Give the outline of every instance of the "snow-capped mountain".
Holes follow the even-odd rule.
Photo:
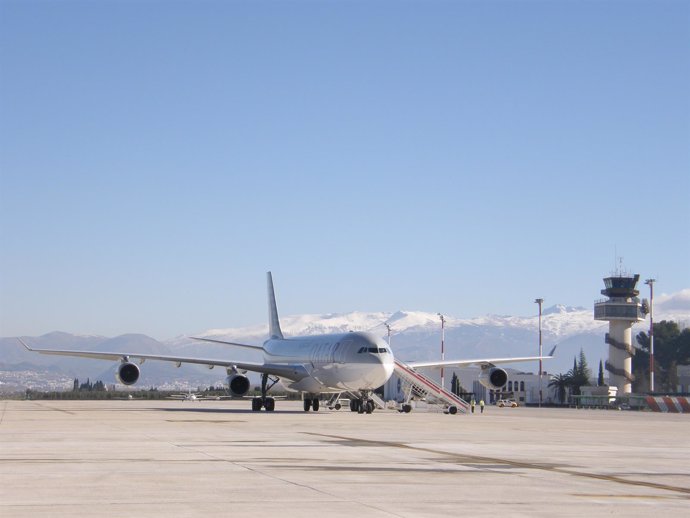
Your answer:
[[[366,331],[387,338],[386,322],[391,328],[391,345],[396,356],[404,360],[427,360],[440,358],[441,325],[438,314],[415,311],[376,312],[354,312],[340,314],[312,314],[281,317],[281,326],[286,337],[352,331]],[[445,359],[460,359],[515,356],[532,356],[538,354],[538,334],[539,320],[537,314],[528,316],[512,316],[490,315],[467,319],[445,315]],[[543,351],[545,355],[557,343],[556,358],[545,363],[544,368],[549,373],[565,372],[572,367],[574,357],[583,349],[593,372],[597,369],[599,361],[608,358],[608,347],[603,340],[609,324],[594,320],[592,308],[555,305],[544,309],[542,313]],[[245,360],[260,360],[260,355],[255,352],[233,347],[196,341],[185,335],[161,342],[144,335],[123,335],[113,338],[71,335],[66,333],[51,333],[28,340],[39,348],[74,348],[87,350],[140,352],[144,353]],[[0,343],[0,370],[16,370],[17,365],[53,370],[82,379],[88,377],[112,380],[113,363],[63,357],[39,355],[26,351],[12,338],[1,338]],[[142,371],[141,384],[157,384],[174,379],[190,379],[197,383],[219,383],[225,378],[222,369],[209,370],[199,366],[184,366],[178,369],[167,362],[147,362]],[[690,288],[669,296],[663,295],[655,303],[655,321],[674,320],[684,325],[690,325]],[[244,343],[260,344],[267,338],[267,323],[248,327],[208,330],[191,336],[211,337]],[[633,336],[648,329],[648,320],[633,327]],[[535,362],[514,367],[527,371],[537,371]]]

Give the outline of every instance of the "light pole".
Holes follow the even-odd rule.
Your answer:
[[[542,310],[542,306],[544,299],[538,297],[535,301],[539,307],[539,358],[539,408],[541,408],[542,402],[542,329],[541,324]]]
[[[654,375],[654,347],[653,324],[653,286],[656,279],[652,279],[645,280],[645,284],[649,285],[650,289],[650,327],[649,331],[650,347],[649,370],[650,368],[650,392],[654,392],[655,388]]]
[[[444,341],[445,329],[444,331],[445,323],[445,318],[441,313],[437,313],[441,321],[441,332],[442,330],[441,339],[441,361],[443,362],[445,358],[444,353]],[[444,389],[444,369],[442,365],[440,370],[441,378],[441,388]]]
[[[389,349],[391,345],[391,328],[389,324],[387,323],[382,324],[387,328],[387,334]]]

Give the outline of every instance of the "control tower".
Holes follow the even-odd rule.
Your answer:
[[[639,292],[636,288],[640,276],[636,273],[633,277],[621,275],[604,278],[605,289],[601,290],[601,294],[609,298],[596,301],[594,305],[594,319],[609,321],[609,331],[604,339],[609,346],[609,359],[604,365],[609,374],[609,384],[618,388],[617,395],[631,393],[631,386],[633,379],[631,369],[633,350],[631,329],[634,324],[645,319],[646,307],[638,298]]]

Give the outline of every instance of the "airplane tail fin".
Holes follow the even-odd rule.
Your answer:
[[[271,272],[267,272],[268,301],[269,315],[269,333],[271,338],[284,339],[281,329],[278,314]]]

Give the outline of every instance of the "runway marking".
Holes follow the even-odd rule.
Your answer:
[[[455,453],[437,449],[415,446],[404,443],[389,441],[366,439],[310,432],[302,432],[306,435],[329,438],[347,442],[356,445],[390,447],[434,454],[448,457],[455,460],[468,460],[484,464],[485,463],[502,464],[518,468],[540,470],[580,477],[607,481],[627,485],[670,491],[683,494],[683,498],[690,499],[690,488],[651,482],[626,479],[613,475],[607,475],[592,473],[541,463],[537,463]]]

